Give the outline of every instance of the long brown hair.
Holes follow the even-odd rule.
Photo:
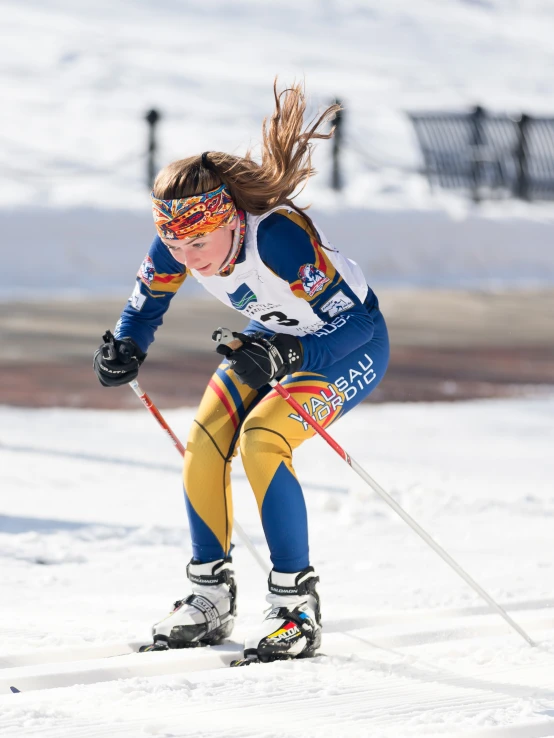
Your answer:
[[[339,104],[333,104],[304,127],[304,115],[307,108],[303,84],[296,83],[280,92],[277,91],[277,78],[274,83],[275,108],[269,120],[265,118],[262,125],[262,149],[261,164],[254,161],[249,149],[243,158],[217,151],[194,156],[173,162],[160,171],[154,183],[154,196],[160,199],[177,199],[199,194],[215,188],[224,183],[228,188],[237,207],[258,216],[279,205],[287,205],[300,212],[314,231],[311,220],[303,211],[307,208],[299,208],[291,201],[297,189],[315,173],[311,163],[312,141],[316,139],[330,139],[335,129],[323,134],[320,129],[323,124],[335,116],[340,109]]]

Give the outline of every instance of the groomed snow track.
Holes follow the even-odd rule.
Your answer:
[[[501,620],[483,607],[380,613],[374,616],[328,623],[320,656],[312,660],[256,666],[235,670],[224,669],[241,653],[239,642],[232,641],[216,647],[138,654],[139,643],[125,642],[79,648],[61,648],[0,658],[0,689],[3,718],[0,725],[10,735],[10,713],[14,713],[13,729],[18,723],[19,708],[36,703],[37,691],[46,690],[51,710],[79,702],[79,718],[73,726],[71,719],[62,732],[64,738],[100,735],[105,722],[101,715],[83,727],[83,702],[94,704],[107,695],[133,694],[147,696],[169,689],[183,695],[168,710],[164,702],[164,720],[199,727],[209,711],[208,703],[195,704],[194,692],[209,688],[217,693],[218,714],[227,716],[229,731],[222,733],[213,728],[200,735],[256,736],[253,727],[263,713],[269,726],[277,725],[279,709],[287,709],[287,726],[293,722],[299,729],[286,735],[311,735],[307,717],[313,708],[329,729],[336,722],[337,735],[342,735],[340,715],[350,714],[349,736],[432,735],[520,738],[554,737],[554,645],[546,639],[554,627],[553,600],[513,603],[505,606],[540,641],[535,649],[520,642]],[[510,663],[484,659],[477,676],[463,669],[464,654],[476,649],[488,649],[496,642],[511,653]],[[520,709],[523,701],[535,706],[531,721],[501,728],[483,726],[483,714],[492,716]],[[27,726],[25,735],[49,738],[60,735],[60,727],[47,728],[42,719],[40,727]],[[142,723],[137,716],[134,728],[127,717],[124,725],[110,725],[110,736],[127,736]],[[459,648],[462,669],[452,669],[452,653]],[[463,709],[464,722],[457,731],[454,715]],[[247,730],[244,718],[250,714],[253,725]],[[468,729],[467,721],[475,720],[475,730]],[[193,735],[187,731],[160,735]],[[240,692],[240,708],[233,699]],[[304,684],[300,701],[297,688]],[[21,691],[10,695],[10,686]],[[278,735],[269,731],[257,735]]]

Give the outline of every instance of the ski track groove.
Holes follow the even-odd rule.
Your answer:
[[[412,658],[410,664],[402,660],[395,663],[376,661],[360,655],[352,656],[348,655],[341,660],[352,661],[353,668],[375,675],[419,682],[419,685],[413,685],[412,690],[425,691],[429,684],[438,684],[445,688],[463,689],[480,692],[500,690],[507,695],[487,702],[513,702],[513,698],[541,697],[554,700],[554,691],[510,683],[494,683],[491,679],[508,670],[512,674],[530,669],[536,670],[536,663],[513,665],[510,669],[482,667],[480,680],[470,676],[457,675],[417,664],[417,657]],[[190,659],[193,663],[174,659],[172,663],[164,663],[168,654],[157,654],[152,664],[152,673],[132,674],[133,667],[137,662],[122,669],[128,674],[104,673],[101,679],[85,682],[83,686],[92,686],[101,682],[161,676],[177,678],[186,676],[190,678],[203,672],[224,668],[234,655],[234,651],[228,649],[215,653],[195,653]],[[372,686],[372,695],[394,700],[394,705],[405,693],[405,684],[400,684],[392,687],[376,684]],[[318,667],[332,667],[334,659],[340,661],[345,645],[340,641],[326,651],[332,651],[329,656],[323,656]],[[85,672],[71,673],[60,673],[73,680],[73,684],[53,688],[64,688],[78,684]],[[356,693],[366,699],[367,689],[350,690],[350,699],[355,699]],[[281,702],[289,702],[287,687],[282,696]],[[139,664],[139,670],[149,672],[149,664]],[[42,691],[38,688],[23,688],[21,692]],[[453,703],[459,699],[466,703],[466,698],[452,697]],[[92,668],[89,676],[103,670]],[[364,651],[377,650],[372,646],[365,646]],[[248,670],[256,668],[271,669],[267,666],[252,667]],[[52,676],[53,682],[56,675],[44,675],[45,680]],[[15,675],[9,677],[9,681],[17,681]],[[219,666],[214,666],[214,659],[219,660]],[[147,659],[147,654],[138,658]],[[316,662],[305,662],[314,666]],[[291,669],[289,665],[280,668]],[[296,697],[289,700],[296,701]]]
[[[137,643],[121,642],[99,646],[64,647],[37,654],[30,653],[3,657],[0,681],[5,719],[0,725],[0,735],[19,736],[24,718],[26,737],[59,738],[62,721],[64,738],[95,738],[99,735],[122,736],[152,734],[213,738],[280,738],[279,729],[263,731],[247,722],[249,712],[263,710],[268,724],[278,726],[281,713],[287,711],[287,737],[311,738],[311,716],[315,710],[328,729],[341,736],[346,714],[356,715],[348,736],[385,736],[441,734],[454,738],[542,738],[554,735],[554,721],[509,726],[509,732],[483,725],[458,733],[446,729],[460,719],[477,721],[489,719],[485,713],[496,712],[509,716],[517,700],[554,700],[554,690],[524,684],[526,670],[535,675],[543,670],[545,686],[554,667],[530,657],[525,663],[476,665],[475,675],[456,674],[432,662],[432,655],[421,661],[417,653],[392,650],[462,639],[471,640],[497,633],[501,638],[510,637],[510,630],[500,621],[471,624],[471,620],[485,615],[497,617],[483,608],[447,608],[432,613],[434,622],[445,620],[445,628],[387,634],[367,632],[367,624],[372,618],[331,621],[322,648],[322,659],[288,664],[258,665],[223,672],[219,679],[214,670],[223,670],[240,647],[230,642],[217,649],[136,655]],[[129,717],[132,706],[124,700],[130,689],[151,702],[164,686],[181,695],[181,704],[164,703],[163,728],[159,734],[155,717]],[[225,713],[227,724],[235,727],[205,729],[215,704],[196,703],[194,689],[207,681],[214,691],[217,710]],[[112,682],[116,714],[104,719],[97,713],[104,694],[90,694],[91,704],[87,698],[88,688]],[[543,610],[531,611],[528,603],[512,603],[508,609],[528,610],[521,624],[552,628],[554,618]],[[428,613],[414,611],[383,617],[389,624],[413,622],[415,617],[427,619]],[[312,674],[321,668],[336,674],[333,688],[325,680],[323,690]],[[259,681],[263,685],[270,684],[271,702],[266,701],[262,693],[251,694],[248,685]],[[48,705],[49,713],[33,717],[36,699],[40,705]],[[67,669],[44,674],[50,665],[66,663]],[[48,687],[48,679],[65,678],[67,684]],[[76,687],[66,708],[61,697],[72,687]],[[7,693],[11,684],[23,690],[20,695]],[[28,686],[34,679],[45,680],[47,686]],[[348,626],[364,623],[365,629],[348,630]],[[447,620],[455,612],[460,627]],[[541,607],[553,601],[532,601]],[[352,686],[351,672],[356,672],[356,686]],[[74,653],[85,656],[82,661],[75,660]],[[511,681],[498,681],[506,673]],[[520,641],[514,632],[514,649]],[[335,668],[350,663],[352,669]],[[543,657],[554,653],[543,648]],[[71,671],[72,664],[79,665],[79,671]],[[26,704],[30,707],[31,717],[26,716]],[[374,658],[383,650],[383,660]],[[158,685],[165,676],[168,683]],[[32,725],[34,719],[42,724]]]
[[[286,710],[287,718],[295,723],[294,732],[287,731],[287,735],[308,735],[311,722],[311,707],[318,709],[318,714],[328,727],[336,726],[339,730],[338,735],[343,724],[343,715],[356,707],[357,722],[370,721],[372,734],[381,727],[398,735],[398,725],[405,725],[406,721],[421,715],[421,698],[428,696],[423,687],[410,693],[411,705],[402,708],[398,707],[398,697],[403,693],[398,690],[391,690],[383,696],[388,697],[387,704],[361,711],[358,706],[370,704],[374,690],[370,685],[365,690],[359,690],[357,694],[340,692],[334,695],[304,696],[299,707],[297,696],[290,696],[290,686],[275,694],[278,704],[272,705],[265,704],[262,696],[255,699],[241,699],[240,707],[218,704],[219,708],[224,707],[226,718],[231,725],[239,723],[244,710],[263,706],[267,719],[278,718],[281,711]],[[432,710],[434,716],[448,715],[463,708],[465,717],[478,715],[482,711],[507,708],[513,705],[513,700],[506,697],[476,701],[474,696],[466,695],[455,697],[442,697],[426,704],[426,709]],[[166,708],[165,715],[175,721],[182,715],[184,725],[193,716],[194,722],[189,733],[179,733],[179,735],[198,735],[198,721],[213,711],[213,706],[192,704],[188,701],[177,709]],[[103,720],[96,720],[85,727],[66,728],[63,735],[69,738],[86,738],[90,736],[98,736],[107,723]],[[126,719],[120,730],[110,722],[109,731],[110,736],[127,735],[134,725],[137,729],[137,735],[144,731],[144,718]],[[236,736],[243,737],[264,735],[257,729],[245,733],[245,725],[224,732],[226,737]],[[42,726],[38,735],[56,737],[59,733],[59,727],[46,728]],[[234,701],[233,689],[229,689],[223,697],[230,701]],[[202,732],[202,736],[222,735],[217,731]],[[27,731],[25,735],[37,735],[36,731],[32,729]]]
[[[272,682],[272,694],[277,704],[267,705],[262,697],[240,699],[240,707],[233,706],[236,698],[232,685],[228,685],[217,705],[218,709],[224,709],[228,724],[235,724],[237,729],[225,730],[226,738],[234,736],[244,738],[265,735],[257,728],[250,730],[243,724],[245,714],[249,709],[263,707],[267,720],[278,719],[281,712],[286,711],[288,721],[294,722],[294,732],[288,731],[286,735],[310,735],[311,715],[312,709],[316,709],[328,728],[335,727],[339,736],[345,714],[355,711],[358,723],[364,722],[374,736],[379,729],[384,729],[384,734],[398,734],[398,729],[410,720],[416,720],[421,716],[423,703],[426,710],[432,712],[434,724],[438,723],[440,718],[449,716],[454,721],[457,712],[464,710],[464,719],[477,716],[484,711],[509,709],[513,704],[513,699],[508,697],[490,696],[484,699],[470,694],[453,696],[448,695],[428,701],[430,685],[421,685],[410,689],[410,704],[400,708],[398,702],[406,697],[405,686],[378,690],[381,703],[378,708],[371,708],[372,697],[376,695],[375,685],[371,683],[353,693],[338,689],[334,695],[304,695],[300,706],[296,695],[291,697],[290,682],[278,690]],[[126,715],[124,724],[120,728],[113,722],[91,717],[80,713],[80,717],[87,720],[87,726],[70,726],[65,723],[64,734],[67,738],[85,738],[108,733],[112,736],[140,734],[145,730],[145,718],[129,719]],[[212,712],[214,705],[196,705],[190,699],[177,708],[165,706],[164,717],[183,726],[191,722],[190,732],[177,732],[176,736],[198,735],[198,725],[206,725],[204,718]],[[58,738],[60,726],[43,727],[28,728],[25,735]],[[222,735],[218,729],[202,733],[203,737]],[[240,672],[234,672],[232,682],[240,681],[242,677]],[[18,726],[16,715],[14,721],[7,727]],[[267,669],[266,665],[247,669]],[[539,735],[547,735],[541,726]],[[303,676],[297,672],[296,676],[300,682]],[[279,735],[278,731],[267,735]],[[349,735],[357,735],[354,729]],[[147,720],[151,725],[156,720]]]
[[[207,650],[196,650],[138,655],[135,649],[138,644],[125,643],[91,649],[92,653],[88,659],[67,659],[73,649],[63,649],[62,660],[39,662],[13,667],[13,659],[5,659],[12,662],[11,667],[0,670],[0,688],[5,694],[12,685],[25,692],[70,687],[79,684],[96,684],[115,680],[199,672],[224,667],[240,654],[241,648],[239,643],[229,643]],[[398,646],[398,636],[386,637],[372,636],[372,641],[353,632],[330,634],[324,639],[322,654],[338,660],[351,660],[353,655],[357,667],[430,681],[438,681],[458,686],[465,678],[446,673],[441,668],[422,664],[416,654],[404,654],[391,649],[391,645]],[[508,683],[504,688],[514,693],[515,697],[537,696],[539,692],[546,698],[554,699],[554,691],[532,689],[525,695]],[[397,663],[368,660],[367,652],[385,651],[397,658]],[[514,664],[504,669],[494,668],[494,674],[499,675],[505,672],[513,673],[527,668],[528,664]],[[420,633],[410,645],[422,645],[436,640],[422,638]],[[68,668],[48,670],[49,665],[66,664]],[[457,631],[450,631],[450,641],[454,640]],[[400,636],[400,645],[406,645],[405,636]],[[474,680],[474,688],[483,689],[482,685]],[[470,632],[474,637],[480,633],[476,628]],[[481,665],[482,673],[487,671],[486,665]],[[105,656],[98,658],[98,652],[103,652]],[[28,653],[22,661],[27,662],[29,657]],[[76,667],[75,671],[70,668],[73,662]],[[465,632],[457,637],[468,637]],[[105,653],[111,648],[111,656]],[[498,627],[504,628],[501,622]]]

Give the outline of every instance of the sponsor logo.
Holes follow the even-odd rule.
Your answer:
[[[232,293],[226,293],[233,307],[242,312],[251,302],[257,301],[257,297],[247,284],[242,284]]]
[[[376,374],[373,368],[373,361],[368,354],[364,352],[364,357],[348,370],[348,374],[339,377],[332,383],[328,384],[327,388],[320,390],[319,395],[310,397],[310,404],[304,402],[302,406],[306,413],[310,415],[320,423],[324,420],[347,402],[353,400],[359,391],[365,390],[376,378]],[[288,417],[301,423],[306,431],[310,430],[310,426],[303,417],[291,412]]]
[[[340,313],[354,306],[354,302],[350,298],[346,296],[341,289],[321,306],[321,311],[328,313],[330,317],[334,317]]]
[[[273,642],[283,642],[295,640],[302,636],[302,633],[296,624],[292,622],[287,622],[284,626],[267,637]]]
[[[131,307],[140,312],[148,296],[142,294],[140,287],[140,282],[137,281],[134,288],[129,300]]]
[[[312,334],[325,325],[324,321],[319,319],[318,321],[310,324],[300,326],[297,330],[306,334]]]
[[[221,579],[218,577],[209,578],[205,575],[199,576],[192,575],[189,571],[188,577],[190,581],[196,584],[207,585],[214,586],[212,585],[217,585],[222,583]]]
[[[334,332],[344,326],[351,316],[350,314],[345,316],[336,318],[330,323],[325,323],[320,330],[316,331],[313,335],[320,337],[324,337]]]
[[[330,280],[323,271],[319,270],[314,264],[305,264],[299,270],[298,275],[302,283],[304,291],[311,297],[321,291]]]
[[[244,311],[246,315],[252,317],[260,313],[273,310],[276,308],[283,307],[279,304],[269,303],[256,303],[258,302],[248,304]]]
[[[270,590],[273,594],[284,595],[298,595],[298,587],[293,587],[288,588],[286,587],[282,587],[271,583]]]
[[[310,397],[310,405],[304,402],[302,406],[306,413],[310,415],[320,423],[326,419],[331,414],[343,406],[344,400],[343,396],[339,394],[336,389],[332,384],[328,384],[327,388],[320,390],[319,395]],[[302,416],[295,413],[290,413],[288,417],[303,424],[304,430],[308,431],[310,427],[308,423]]]
[[[194,595],[185,601],[185,604],[188,604],[200,610],[205,616],[208,626],[208,632],[220,625],[220,621],[217,609],[208,599],[200,595]]]
[[[373,361],[367,353],[364,353],[364,360],[359,360],[356,366],[349,369],[347,376],[342,376],[337,378],[334,383],[338,390],[343,393],[347,401],[352,400],[356,395],[358,390],[363,390],[376,379],[376,374],[373,368]]]
[[[150,287],[155,275],[155,269],[154,264],[150,256],[147,255],[143,261],[140,267],[137,275],[146,286]]]

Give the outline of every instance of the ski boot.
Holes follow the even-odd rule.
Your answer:
[[[308,567],[302,571],[295,573],[282,573],[272,570],[268,579],[269,593],[266,598],[271,608],[260,627],[245,641],[244,658],[240,665],[254,661],[267,662],[277,660],[308,657],[313,656],[321,644],[321,625],[320,600],[316,589],[319,578],[315,573],[313,567]]]
[[[185,598],[174,603],[174,608],[168,616],[153,626],[153,645],[141,649],[147,651],[213,645],[230,636],[233,630],[236,611],[236,595],[237,591],[231,557],[204,564],[192,560],[187,567],[187,576],[192,584],[192,594]]]

